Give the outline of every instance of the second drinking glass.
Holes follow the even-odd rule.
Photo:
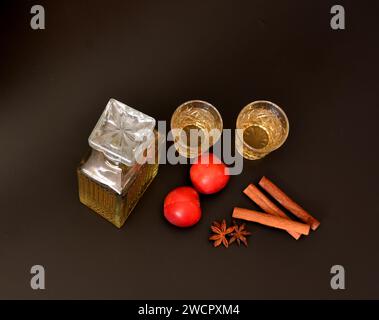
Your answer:
[[[284,143],[288,136],[289,130],[289,124],[287,116],[281,108],[275,104],[269,101],[256,101],[249,104],[242,109],[238,116],[236,124],[236,147],[239,153],[245,158],[251,160],[259,159],[265,156],[269,153],[279,148]]]

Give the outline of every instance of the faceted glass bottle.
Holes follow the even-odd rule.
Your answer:
[[[159,145],[161,140],[158,134],[154,129],[155,125],[154,119],[111,98],[89,139],[89,143],[92,148],[82,160],[77,170],[80,201],[119,228],[124,224],[127,218],[147,188],[158,172],[158,157]]]

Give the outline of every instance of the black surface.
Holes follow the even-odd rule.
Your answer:
[[[334,31],[329,27],[331,1],[193,1],[182,1],[2,1],[0,17],[0,141],[2,146],[0,161],[0,298],[109,298],[210,299],[301,298],[306,299],[379,298],[378,273],[379,210],[378,199],[378,55],[378,3],[373,1],[341,1],[346,11],[346,31]],[[282,148],[261,161],[245,162],[243,174],[232,178],[227,189],[216,196],[202,198],[203,218],[196,227],[186,230],[175,229],[163,220],[161,207],[164,196],[170,189],[187,182],[188,166],[161,166],[159,174],[122,229],[118,230],[79,203],[75,168],[87,147],[87,138],[110,96],[120,100],[158,119],[168,120],[177,105],[189,99],[204,99],[214,104],[222,114],[225,128],[233,128],[239,110],[249,102],[260,99],[272,100],[286,110],[291,126],[289,139]],[[207,238],[211,221],[229,216],[234,205],[256,208],[240,191],[250,182],[257,182],[262,175],[268,175],[321,221],[320,230],[296,242],[287,233],[250,224],[251,235],[249,248],[213,249]],[[41,3],[46,8],[46,31],[33,31],[29,26],[30,6]],[[346,291],[333,291],[330,287],[330,267],[339,263],[346,268]],[[33,291],[30,287],[30,267],[41,263],[46,269],[46,291]]]

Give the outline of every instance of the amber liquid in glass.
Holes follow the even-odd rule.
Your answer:
[[[238,129],[242,129],[243,134],[237,134],[236,146],[240,153],[247,159],[258,159],[263,157],[278,147],[286,136],[286,129],[282,121],[274,111],[262,108],[263,109],[257,108],[241,114],[238,121]]]
[[[121,195],[108,187],[94,180],[81,171],[79,166],[77,171],[79,186],[79,197],[81,202],[96,212],[119,228],[124,224],[127,218],[143,194],[158,172],[158,164],[143,164],[128,189],[127,187]]]
[[[171,128],[176,129],[178,133],[174,133],[174,141],[179,153],[186,157],[194,157],[200,154],[206,150],[216,142],[221,132],[223,124],[220,116],[215,108],[207,105],[207,103],[200,101],[191,101],[179,107],[174,114],[171,121]],[[219,134],[212,134],[218,130]]]
[[[82,168],[91,155],[91,151],[85,156],[78,167],[77,172],[79,187],[79,197],[81,202],[119,228],[124,224],[127,218],[139,200],[158,172],[159,164],[159,152],[158,148],[159,138],[157,133],[156,136],[154,154],[150,156],[154,157],[154,161],[147,162],[129,167],[123,164],[117,164],[121,169],[124,176],[130,176],[124,189],[119,193],[108,186],[103,184],[87,175]]]

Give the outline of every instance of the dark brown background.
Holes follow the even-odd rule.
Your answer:
[[[379,298],[378,213],[378,80],[379,64],[378,26],[379,6],[377,1],[340,1],[346,8],[346,31],[333,31],[330,27],[330,8],[336,1],[193,1],[2,1],[0,19],[0,140],[1,144],[0,171],[0,298],[139,298],[184,299],[223,298],[233,299],[280,298]],[[226,190],[215,196],[203,198],[203,220],[193,229],[179,230],[166,223],[162,216],[162,200],[169,190],[187,182],[188,167],[164,165],[123,228],[120,231],[79,203],[75,169],[87,146],[87,138],[110,97],[116,98],[158,119],[168,120],[175,107],[189,99],[205,99],[219,108],[224,120],[224,127],[233,128],[239,110],[254,99],[269,99],[286,109],[291,125],[290,137],[284,147],[261,161],[245,162],[243,174],[232,178]],[[287,233],[250,224],[251,235],[249,248],[213,249],[207,238],[211,221],[230,216],[233,206],[255,207],[240,191],[250,182],[256,182],[263,174],[268,175],[321,220],[321,227],[309,237],[296,242]],[[330,287],[330,267],[339,263],[346,268],[346,291],[333,291]],[[46,291],[33,291],[30,287],[30,267],[41,263],[46,269]],[[43,4],[46,10],[46,31],[33,31],[29,26],[33,4]]]

